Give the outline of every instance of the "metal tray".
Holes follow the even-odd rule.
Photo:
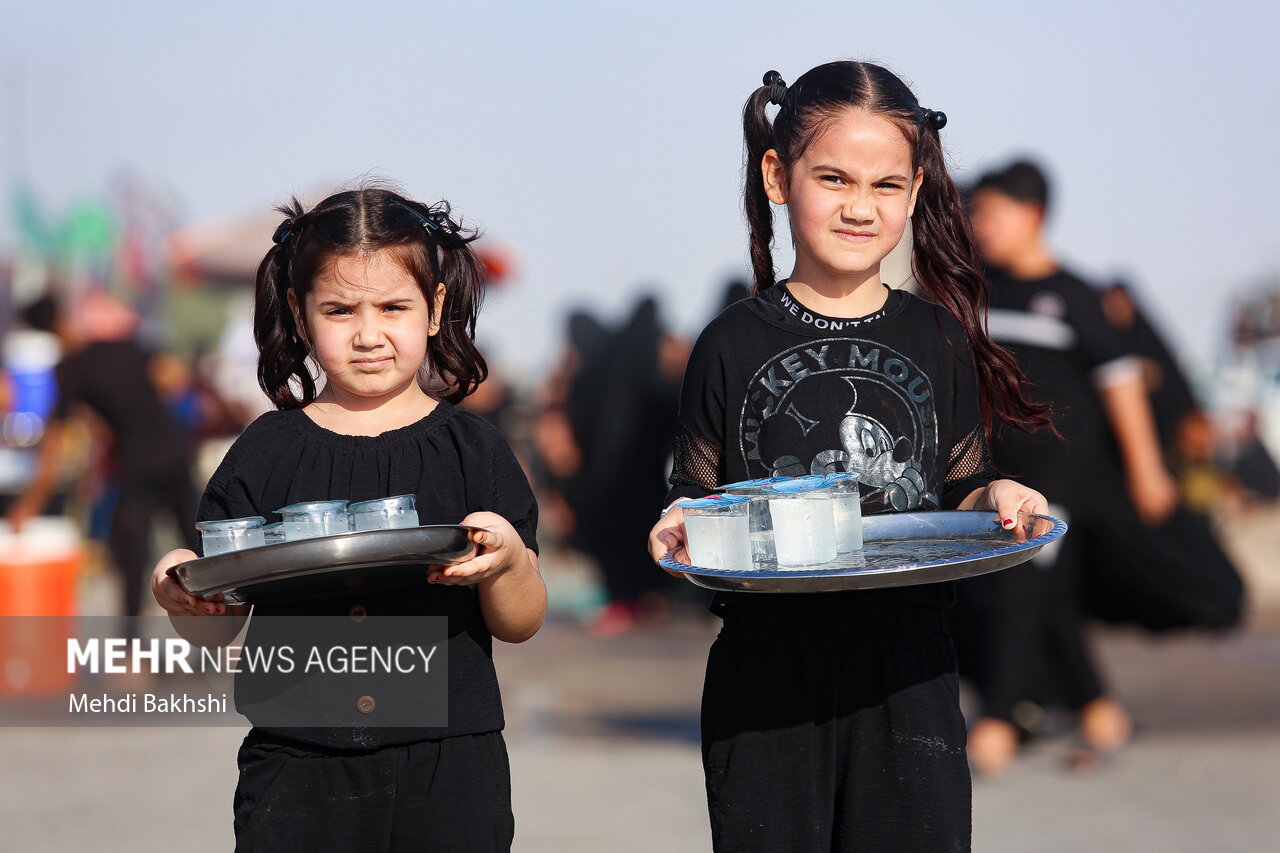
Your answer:
[[[1046,545],[1058,539],[1068,530],[1065,522],[1048,516],[1020,514],[1015,530],[1001,529],[992,511],[942,511],[913,513],[890,513],[863,517],[864,551],[842,556],[827,564],[799,569],[777,569],[711,570],[676,562],[669,553],[659,565],[681,573],[694,584],[713,590],[777,593],[830,592],[916,585],[966,578],[1004,569],[1031,559]]]
[[[187,592],[202,597],[220,593],[234,603],[308,599],[399,585],[418,580],[425,584],[425,564],[450,564],[464,561],[475,552],[468,532],[480,528],[458,525],[429,525],[410,528],[355,532],[274,544],[198,559],[176,565],[169,570]]]

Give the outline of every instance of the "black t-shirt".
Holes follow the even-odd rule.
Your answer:
[[[491,511],[512,523],[525,545],[536,551],[537,505],[525,475],[503,436],[483,419],[442,401],[429,415],[414,424],[373,437],[342,435],[319,426],[299,408],[266,413],[251,424],[233,445],[206,488],[197,517],[202,521],[262,515],[270,521],[276,509],[302,501],[345,499],[353,502],[403,494],[415,494],[420,524],[456,524],[473,511]],[[248,639],[252,645],[255,627],[271,616],[346,616],[359,604],[371,619],[377,616],[446,616],[448,620],[448,727],[376,727],[376,712],[369,715],[370,727],[282,729],[280,737],[337,748],[367,748],[500,730],[504,724],[500,696],[492,659],[492,637],[485,626],[474,587],[427,584],[425,566],[421,585],[309,602],[254,605]],[[252,720],[255,716],[243,697],[259,697],[242,673],[237,680],[237,707]],[[353,684],[351,707],[363,691]]]
[[[54,370],[59,394],[50,418],[64,420],[77,405],[85,405],[99,415],[113,433],[115,459],[123,478],[147,479],[185,470],[189,457],[189,444],[184,429],[161,400],[150,374],[151,354],[132,341],[93,342],[62,360]]]
[[[1109,465],[1108,425],[1098,397],[1098,387],[1116,379],[1137,376],[1139,367],[1119,332],[1105,317],[1098,294],[1080,279],[1065,270],[1037,280],[1015,280],[997,270],[990,270],[991,296],[988,328],[992,339],[1012,352],[1028,378],[1031,398],[1053,404],[1055,425],[1064,437],[1058,440],[1048,429],[1029,434],[1006,427],[993,438],[992,453],[999,470],[1043,492],[1050,500],[1070,507],[1084,499],[1101,466]]]
[[[827,318],[801,306],[782,283],[729,307],[704,330],[695,345],[682,388],[679,430],[670,499],[706,495],[719,484],[761,477],[847,471],[860,473],[864,512],[952,510],[970,493],[995,478],[983,434],[972,354],[962,325],[942,308],[904,291],[891,290],[881,311],[858,319]],[[786,599],[788,604],[899,602],[945,605],[953,598],[950,583],[926,586],[818,596],[721,595],[718,602],[765,603],[765,599]]]

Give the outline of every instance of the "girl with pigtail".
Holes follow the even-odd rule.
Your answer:
[[[535,553],[537,509],[529,484],[504,438],[481,418],[453,407],[486,377],[486,365],[473,340],[484,275],[467,232],[452,219],[447,204],[423,205],[384,188],[339,192],[307,211],[294,199],[258,270],[254,321],[259,383],[277,409],[256,420],[235,442],[206,488],[198,513],[201,521],[264,516],[295,502],[414,495],[420,524],[471,524],[476,556],[452,567],[423,565],[421,580],[389,589],[359,589],[311,601],[256,603],[245,645],[279,649],[282,635],[295,649],[305,638],[293,636],[329,618],[366,648],[389,634],[421,643],[425,624],[446,624],[444,666],[399,675],[259,680],[253,672],[237,674],[236,708],[254,723],[239,752],[234,817],[237,851],[427,849],[463,853],[510,850],[513,828],[501,701],[491,656],[492,638],[519,643],[536,633],[546,612],[546,595]],[[152,576],[152,591],[180,634],[195,644],[221,647],[235,638],[249,616],[250,606],[187,595],[167,570],[197,554],[179,549],[162,557]],[[447,696],[444,715],[424,684],[427,673]]]
[[[650,533],[650,554],[688,562],[679,501],[715,491],[717,484],[762,477],[848,471],[860,474],[864,512],[990,509],[1005,528],[1015,528],[1019,512],[1044,512],[1045,497],[995,473],[986,440],[997,421],[1030,431],[1051,425],[1048,408],[1025,399],[1018,365],[985,332],[986,287],[959,194],[946,169],[940,138],[946,115],[923,107],[902,80],[878,65],[844,60],[815,67],[790,86],[770,71],[743,110],[746,157],[745,203],[755,281],[753,296],[728,308],[701,333],[685,375],[669,508]],[[703,759],[715,851],[819,851],[964,851],[970,848],[971,796],[954,652],[943,612],[955,601],[952,583],[840,593],[769,595],[718,592],[711,608],[724,622],[708,660],[702,712]],[[914,227],[913,270],[926,298],[886,288],[879,264],[903,236],[908,217]],[[796,254],[791,275],[777,282],[772,255],[774,205],[785,205]]]

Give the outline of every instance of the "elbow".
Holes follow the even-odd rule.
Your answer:
[[[544,617],[540,615],[537,619],[522,625],[504,626],[499,630],[490,632],[495,639],[510,644],[518,644],[523,643],[532,638],[540,629],[544,621]]]

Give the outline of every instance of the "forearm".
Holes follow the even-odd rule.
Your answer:
[[[38,448],[34,473],[18,501],[29,510],[29,515],[39,515],[47,505],[53,490],[60,461],[63,436],[63,430],[60,422],[52,422],[48,426]]]
[[[233,641],[243,628],[251,609],[250,605],[227,605],[225,614],[211,615],[188,615],[175,613],[170,611],[168,615],[172,626],[181,637],[197,647],[216,648],[224,646]]]
[[[966,496],[955,509],[960,510],[974,510],[987,508],[982,505],[986,491],[986,486],[975,489]]]
[[[477,587],[482,614],[487,628],[494,637],[505,642],[516,643],[523,642],[533,636],[542,624],[547,608],[546,587],[539,570],[537,557],[532,550],[525,549],[525,561],[492,578],[481,581]]]
[[[1131,477],[1147,476],[1154,471],[1163,471],[1164,463],[1150,402],[1141,380],[1136,379],[1115,384],[1100,390],[1101,400],[1119,448],[1126,474]]]

